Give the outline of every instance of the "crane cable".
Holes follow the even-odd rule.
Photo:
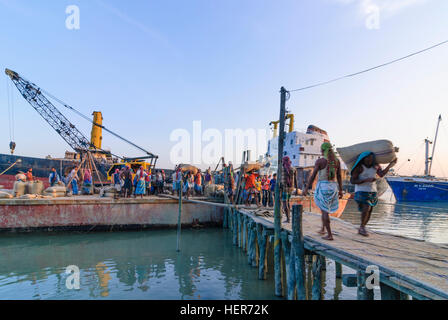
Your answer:
[[[7,99],[8,117],[9,133],[10,141],[14,141],[14,105],[12,88],[8,80],[8,78],[6,78],[6,89]]]
[[[149,152],[137,145],[125,138],[121,136],[102,125],[96,123],[91,119],[80,112],[71,106],[67,104],[50,93],[40,88],[39,89],[40,91],[44,93],[48,96],[62,105],[66,108],[77,114],[81,117],[94,125],[99,127],[118,138],[127,143],[146,153],[151,156],[156,157],[155,155]]]
[[[109,129],[102,125],[100,125],[96,123],[91,119],[63,101],[59,99],[47,91],[39,87],[35,84],[23,77],[23,76],[19,75],[22,79],[33,85],[39,91],[46,94],[46,95],[66,108],[70,110],[78,115],[92,124],[97,126],[101,128],[107,132],[111,134],[125,142],[146,153],[147,154],[152,157],[157,158],[157,156],[149,152],[141,147],[137,145],[125,138],[121,136]],[[116,156],[119,158],[123,159],[123,157]],[[99,149],[99,150],[104,151],[104,150]],[[115,155],[111,153],[112,155],[117,156]]]

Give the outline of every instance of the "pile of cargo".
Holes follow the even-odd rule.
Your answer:
[[[204,189],[204,195],[208,198],[224,198],[224,187],[223,185],[211,184],[210,185],[206,185]]]
[[[13,199],[11,198],[23,199],[52,198],[57,197],[65,197],[67,192],[65,185],[61,182],[56,186],[45,189],[43,182],[38,180],[32,181],[27,181],[26,176],[22,173],[16,175],[16,180],[12,190],[8,189],[0,189],[0,199]]]

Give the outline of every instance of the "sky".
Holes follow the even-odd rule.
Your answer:
[[[104,125],[159,156],[159,166],[172,169],[170,153],[176,143],[169,138],[175,129],[193,130],[193,121],[201,120],[202,129],[269,129],[268,123],[279,118],[280,86],[291,90],[374,66],[419,50],[448,39],[448,0],[207,0],[140,0],[128,1],[106,0],[0,0],[0,68],[10,68],[86,115],[98,110],[103,112]],[[443,117],[432,173],[441,176],[448,176],[448,51],[446,45],[417,56],[363,75],[305,91],[292,92],[286,108],[296,115],[296,129],[305,129],[310,123],[327,130],[333,143],[338,147],[379,139],[389,139],[400,148],[398,168],[400,174],[422,174],[424,165],[424,138],[433,139],[438,115]],[[14,87],[13,101],[8,104],[14,109],[14,137],[17,155],[43,157],[50,155],[60,158],[69,147],[20,95]],[[12,83],[4,76],[4,84],[0,86],[0,153],[9,153],[10,131],[7,91]],[[104,132],[103,146],[120,155],[140,156],[140,151]],[[66,7],[74,4],[79,8],[80,28],[71,30],[66,27]],[[90,124],[75,114],[56,105],[87,137],[90,133]]]

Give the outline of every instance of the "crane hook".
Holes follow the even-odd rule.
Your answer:
[[[13,141],[11,141],[9,145],[11,152],[11,154],[15,154],[14,153],[16,147],[16,143]]]

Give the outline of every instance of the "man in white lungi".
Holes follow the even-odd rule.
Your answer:
[[[324,240],[333,240],[333,236],[331,231],[329,215],[337,211],[339,207],[339,199],[342,199],[343,195],[342,189],[341,168],[339,160],[336,157],[331,144],[327,141],[321,145],[321,150],[323,157],[317,160],[312,174],[304,190],[303,195],[306,196],[308,192],[308,189],[312,188],[313,182],[318,174],[318,181],[314,196],[314,200],[316,204],[320,209],[322,213],[322,227],[318,234],[325,235],[325,228],[327,232],[327,236],[323,237]]]

